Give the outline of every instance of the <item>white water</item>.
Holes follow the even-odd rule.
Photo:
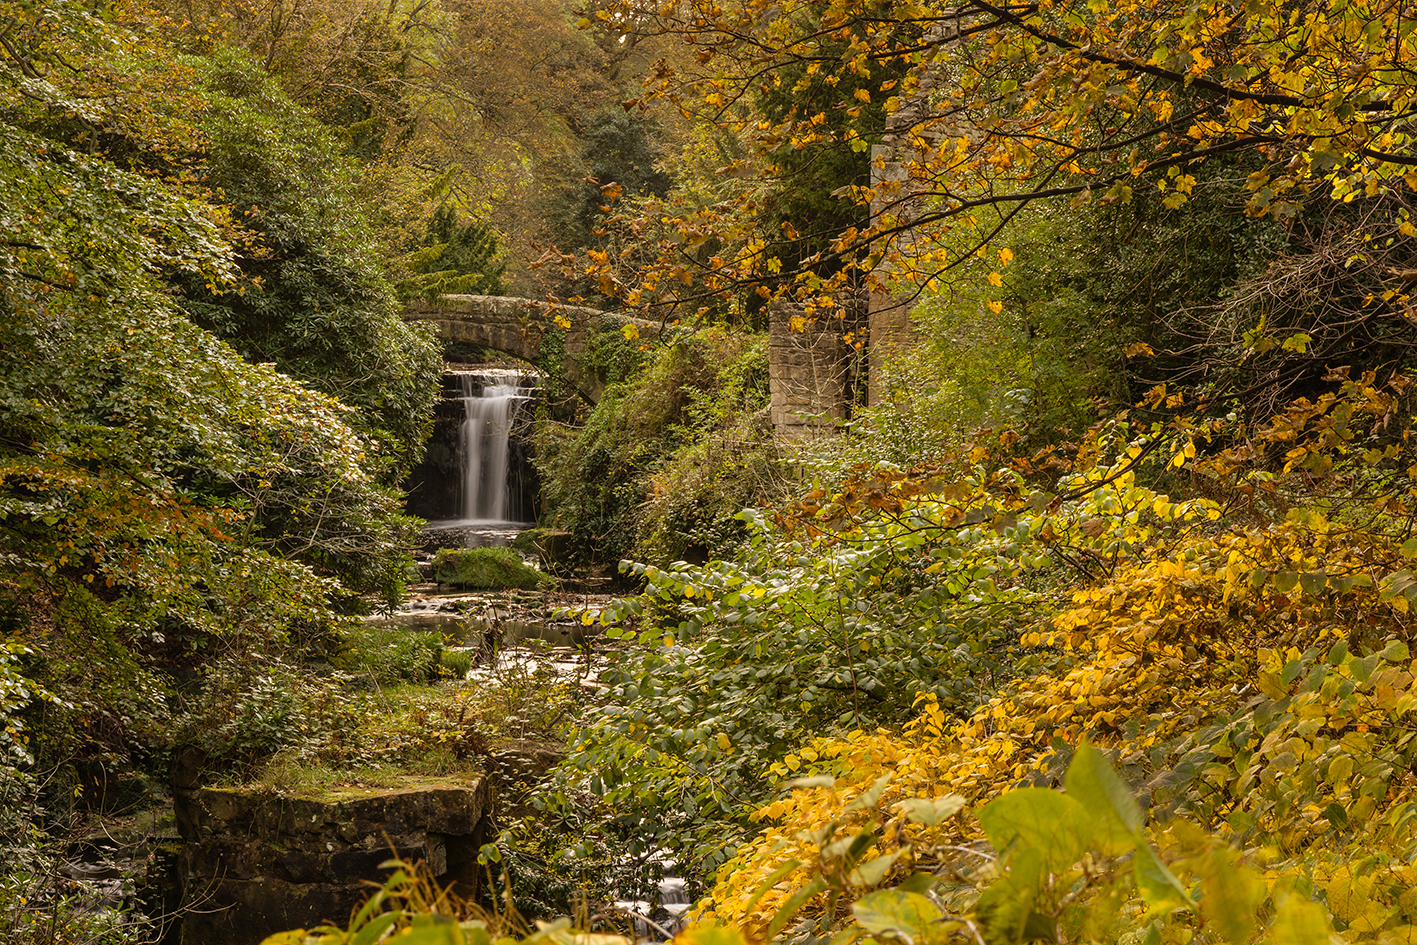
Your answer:
[[[517,405],[528,399],[515,383],[493,383],[494,377],[465,374],[462,378],[465,418],[461,426],[459,447],[461,460],[462,490],[461,519],[501,522],[508,520],[510,493],[508,481],[509,436]],[[480,380],[485,382],[479,393],[475,391]]]

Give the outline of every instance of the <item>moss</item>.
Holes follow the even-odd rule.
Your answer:
[[[263,769],[254,780],[237,784],[205,789],[214,793],[226,794],[243,804],[254,803],[302,801],[320,805],[331,805],[421,790],[477,788],[486,772],[473,761],[465,761],[455,768],[434,773],[408,770],[400,767],[362,767],[345,769],[288,760],[277,760]]]
[[[523,563],[516,553],[506,548],[475,548],[471,549],[444,549],[439,551],[433,560],[434,578],[439,584],[468,589],[487,590],[533,589],[554,583],[550,577]]]

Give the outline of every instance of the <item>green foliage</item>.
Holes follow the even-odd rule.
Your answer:
[[[618,106],[597,111],[586,118],[580,132],[581,147],[579,157],[584,169],[570,189],[559,201],[558,241],[564,250],[599,245],[597,231],[605,215],[601,208],[614,203],[601,189],[614,183],[625,197],[662,197],[670,185],[670,176],[656,166],[659,157],[654,144],[657,131],[654,122]]]
[[[454,649],[444,648],[439,654],[437,667],[438,673],[456,679],[465,678],[472,668],[473,660],[473,653],[467,649]]]
[[[716,327],[678,336],[654,350],[642,370],[625,384],[611,384],[582,427],[572,430],[545,420],[538,427],[535,459],[549,509],[548,523],[571,531],[581,561],[603,562],[641,553],[659,562],[680,554],[708,556],[723,553],[743,535],[730,517],[744,506],[762,501],[777,490],[771,459],[776,454],[769,433],[742,418],[766,405],[766,352],[763,338]],[[698,462],[707,459],[715,465],[707,469]]]
[[[744,501],[759,501],[783,495],[788,490],[781,464],[781,451],[762,417],[752,416],[733,421],[728,419],[697,441],[676,451],[650,478],[649,496],[638,515],[636,556],[655,563],[682,560],[702,562],[726,554],[747,539],[749,533],[740,514]]]
[[[508,826],[482,853],[483,861],[503,875],[502,881],[510,890],[515,910],[526,918],[547,920],[573,913],[578,903],[632,899],[651,903],[658,898],[657,884],[663,875],[662,865],[650,859],[652,852],[626,838],[605,834],[594,798],[578,798],[579,803],[561,805],[554,810],[534,809]]]
[[[467,589],[487,590],[534,589],[554,583],[549,576],[525,564],[515,552],[502,546],[464,549],[441,549],[433,559],[434,579],[440,584]]]
[[[1272,221],[1248,219],[1236,211],[1243,201],[1241,168],[1220,161],[1200,171],[1189,202],[1168,210],[1161,194],[1143,194],[1124,204],[1075,208],[1065,216],[1024,209],[998,232],[996,243],[1009,247],[963,261],[948,284],[924,292],[910,314],[922,337],[915,352],[897,355],[878,379],[885,397],[859,424],[869,435],[854,455],[906,464],[961,446],[980,427],[1026,429],[1037,442],[1066,439],[1098,417],[1098,404],[1130,403],[1157,382],[1203,378],[1207,391],[1252,389],[1247,398],[1261,399],[1266,371],[1293,372],[1301,359],[1291,357],[1288,368],[1242,366],[1236,323],[1231,298],[1261,277],[1270,259],[1286,247],[1286,232]]]
[[[503,667],[480,675],[476,681],[465,680],[438,635],[418,630],[351,632],[334,657],[338,670],[277,660],[222,659],[207,670],[201,694],[187,700],[175,738],[206,750],[210,770],[238,780],[252,779],[274,790],[293,790],[293,785],[347,782],[385,784],[401,772],[438,774],[467,769],[504,744],[555,744],[564,738],[578,711],[572,687],[552,670]],[[471,658],[463,650],[460,660],[465,666]]]
[[[153,941],[160,931],[159,923],[126,908],[115,908],[104,901],[101,891],[74,882],[58,872],[59,860],[47,858],[39,870],[23,870],[15,860],[7,862],[8,871],[0,877],[0,940],[12,945],[144,945]]]
[[[357,408],[346,420],[366,437],[370,451],[386,464],[379,471],[387,482],[396,482],[419,460],[429,428],[440,367],[436,345],[423,332],[402,322],[395,296],[357,200],[353,166],[327,131],[285,96],[277,82],[240,53],[221,49],[185,62],[196,75],[201,105],[195,119],[204,139],[203,181],[218,192],[253,236],[238,261],[244,282],[241,293],[216,293],[201,279],[180,278],[183,308],[200,324],[227,340],[250,362],[272,362],[282,371]]]
[[[218,211],[142,174],[121,169],[98,154],[72,146],[96,106],[55,72],[54,81],[26,79],[17,63],[0,59],[0,93],[9,109],[0,125],[0,200],[7,212],[0,283],[0,516],[6,601],[22,610],[60,618],[81,653],[91,625],[102,650],[190,630],[270,639],[300,622],[329,620],[328,602],[345,590],[328,574],[342,565],[358,590],[377,586],[402,558],[408,523],[399,516],[396,497],[375,485],[370,471],[379,466],[346,422],[348,410],[270,368],[245,363],[229,347],[182,317],[157,273],[182,273],[218,286],[235,274]],[[39,4],[28,12],[34,56],[59,56],[126,45],[137,55],[143,45],[110,24],[68,5]],[[129,120],[115,126],[139,134],[150,100],[135,99]]]
[[[384,685],[403,683],[428,683],[438,680],[443,663],[444,643],[441,634],[393,625],[366,624],[345,631],[332,663],[338,669]]]
[[[648,358],[645,345],[635,337],[629,337],[623,329],[624,322],[610,316],[603,316],[594,323],[588,326],[584,352],[580,358],[583,368],[594,374],[602,385],[622,384],[631,380],[639,373]]]
[[[241,279],[234,246],[245,238],[210,189],[193,179],[202,140],[185,117],[198,111],[197,61],[179,61],[91,5],[43,2],[4,5],[0,70],[0,552],[0,622],[5,638],[0,670],[0,778],[6,849],[32,846],[29,820],[59,830],[74,805],[106,805],[98,770],[125,784],[132,768],[162,769],[173,744],[188,736],[226,764],[245,765],[304,736],[343,731],[339,701],[302,688],[302,676],[282,661],[301,642],[331,634],[356,593],[400,594],[413,527],[392,490],[380,485],[421,430],[420,358],[432,369],[431,347],[398,324],[391,305],[384,337],[350,335],[367,361],[339,387],[361,398],[395,394],[385,405],[409,442],[376,441],[377,422],[266,364],[253,364],[187,316],[174,299],[173,284],[237,305],[238,282],[254,297],[265,290]],[[368,300],[388,299],[366,246],[350,245],[348,261],[367,276]],[[205,672],[214,684],[195,697],[158,668]],[[320,298],[321,317],[337,320],[361,305],[352,295]],[[250,68],[237,63],[228,92],[259,93]],[[281,168],[317,187],[331,179],[308,164]],[[252,666],[251,652],[268,655],[270,666]],[[251,132],[269,131],[252,109]],[[291,148],[303,125],[284,128]],[[309,286],[330,275],[323,271],[305,274]],[[310,239],[327,234],[308,219]]]
[[[565,778],[603,797],[615,825],[672,850],[683,867],[699,874],[723,862],[741,838],[746,819],[768,790],[768,771],[816,733],[902,724],[910,716],[917,693],[930,693],[952,711],[966,713],[1013,672],[1018,634],[1049,604],[1046,583],[1016,577],[1020,558],[1042,568],[1051,563],[1036,551],[1037,523],[1022,517],[999,526],[990,485],[966,480],[906,509],[848,526],[815,540],[745,512],[753,537],[736,560],[697,566],[628,566],[649,585],[645,596],[622,601],[598,615],[610,635],[639,643],[602,676],[609,696],[580,733],[564,771]],[[885,504],[893,501],[888,476],[865,485]]]
[[[507,265],[499,260],[501,253],[496,235],[486,223],[475,220],[459,225],[457,209],[451,204],[445,203],[436,209],[428,222],[427,233],[420,248],[405,256],[401,262],[413,273],[398,284],[398,293],[401,299],[421,298],[431,300],[442,294],[503,295],[502,278]]]

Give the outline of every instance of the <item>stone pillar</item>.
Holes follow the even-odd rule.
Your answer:
[[[790,438],[807,438],[833,433],[839,421],[850,420],[858,403],[866,325],[866,304],[854,299],[827,312],[819,311],[809,315],[803,305],[776,301],[769,306],[770,412],[777,433]]]
[[[871,226],[884,228],[909,227],[919,209],[918,193],[931,189],[930,182],[911,173],[921,140],[935,146],[951,136],[968,132],[941,118],[931,106],[931,96],[949,76],[943,69],[925,67],[917,92],[887,118],[881,145],[872,146],[870,180],[872,191]],[[910,230],[896,236],[891,249],[897,261],[884,263],[870,276],[870,359],[868,404],[875,405],[883,401],[881,369],[893,354],[911,347],[919,340],[909,314],[933,268],[930,263],[916,264],[917,246]],[[948,48],[958,41],[958,23],[947,20],[934,25],[926,38],[928,44]]]

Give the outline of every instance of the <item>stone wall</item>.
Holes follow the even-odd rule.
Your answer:
[[[659,337],[662,326],[658,322],[583,307],[554,305],[546,302],[519,298],[463,295],[445,295],[431,302],[422,301],[410,303],[404,311],[404,320],[431,323],[440,339],[474,344],[505,353],[534,365],[541,364],[544,341],[553,329],[564,334],[563,376],[590,403],[597,403],[604,390],[604,382],[584,362],[592,332],[610,320],[618,331],[623,325],[633,325],[643,340],[651,341]],[[556,326],[556,316],[569,323],[569,328]]]
[[[897,307],[899,328],[886,332],[876,321],[889,316],[885,307],[876,310],[863,296],[831,310],[808,315],[803,306],[785,302],[773,303],[769,309],[771,413],[775,429],[784,436],[799,438],[833,433],[839,421],[850,419],[857,405],[865,401],[866,371],[864,365],[868,336],[872,345],[911,336],[905,309]],[[565,349],[562,365],[564,378],[592,403],[598,402],[605,385],[584,362],[591,331],[609,317],[618,325],[633,325],[646,342],[660,337],[661,324],[614,313],[515,298],[449,295],[432,302],[411,303],[405,311],[405,319],[433,323],[440,338],[482,345],[534,364],[541,360],[543,343],[556,315],[571,323],[564,331]],[[802,330],[793,330],[794,318]]]
[[[769,336],[771,413],[776,432],[786,437],[800,439],[834,433],[840,421],[850,420],[864,393],[860,388],[865,380],[863,351],[867,328],[867,306],[863,300],[854,300],[830,311],[808,314],[803,305],[786,302],[773,302],[769,308]]]
[[[442,884],[469,898],[476,893],[480,871],[475,858],[481,845],[490,839],[491,782],[478,773],[458,777],[409,779],[404,787],[384,790],[338,788],[316,795],[286,796],[241,787],[174,790],[178,829],[183,841],[184,941],[215,945],[255,945],[268,935],[287,929],[314,927],[327,922],[346,926],[352,911],[371,894],[367,881],[382,882],[388,873],[379,867],[394,854],[427,862]]]

